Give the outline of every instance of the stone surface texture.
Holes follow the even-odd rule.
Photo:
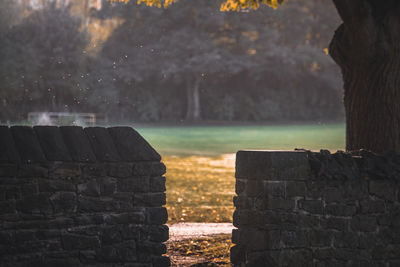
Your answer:
[[[237,229],[233,229],[232,240],[235,245],[231,249],[231,259],[233,267],[252,266],[295,266],[299,267],[350,266],[384,266],[389,267],[400,266],[400,154],[376,155],[366,151],[350,153],[338,152],[332,155],[328,150],[318,153],[300,150],[291,152],[283,151],[241,151],[237,152],[236,171],[236,195],[234,199],[235,210],[232,222]]]
[[[165,224],[167,220],[165,185],[165,168],[160,156],[134,129],[127,127],[102,128],[58,127],[27,127],[23,126],[8,127],[0,126],[0,266],[126,266],[137,267],[170,266],[170,259],[165,256],[166,250],[165,243],[169,237],[169,229]]]

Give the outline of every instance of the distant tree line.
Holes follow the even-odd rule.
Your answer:
[[[343,119],[342,96],[340,77],[334,63],[323,52],[331,37],[332,30],[337,24],[337,18],[332,14],[323,14],[327,3],[323,1],[293,0],[276,13],[265,7],[253,13],[220,13],[215,0],[186,0],[178,2],[172,9],[158,9],[130,4],[126,6],[105,3],[99,12],[94,12],[92,16],[102,19],[118,18],[123,22],[105,42],[99,52],[93,55],[87,52],[90,41],[87,25],[81,17],[71,14],[71,7],[58,7],[50,3],[43,8],[25,13],[13,0],[3,0],[0,4],[0,121],[23,121],[29,111],[51,111],[96,112],[116,122],[141,122],[214,120],[231,121],[332,120]]]

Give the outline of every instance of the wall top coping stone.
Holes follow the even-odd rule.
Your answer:
[[[130,127],[92,127],[84,128],[76,126],[36,126],[32,127],[26,126],[0,126],[0,163],[39,163],[56,162],[80,162],[84,163],[103,162],[123,162],[160,161],[161,157],[145,139],[136,131]]]

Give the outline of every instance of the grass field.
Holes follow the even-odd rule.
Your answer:
[[[345,132],[343,124],[328,124],[329,125],[251,126],[169,127],[158,127],[138,128],[139,132],[163,155],[163,161],[167,167],[167,207],[169,215],[169,223],[182,222],[231,222],[233,211],[232,198],[234,194],[234,178],[235,152],[241,149],[290,150],[297,148],[303,148],[313,150],[328,149],[334,151],[344,148]]]

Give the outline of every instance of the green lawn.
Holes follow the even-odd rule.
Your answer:
[[[232,220],[233,209],[232,198],[234,194],[234,176],[235,152],[241,149],[292,150],[296,148],[303,148],[313,150],[328,149],[332,151],[344,149],[345,131],[343,124],[331,124],[329,125],[269,126],[227,126],[219,127],[215,126],[205,127],[161,127],[141,128],[137,130],[163,155],[163,161],[167,167],[167,207],[169,215],[169,223],[180,222],[228,222]]]

